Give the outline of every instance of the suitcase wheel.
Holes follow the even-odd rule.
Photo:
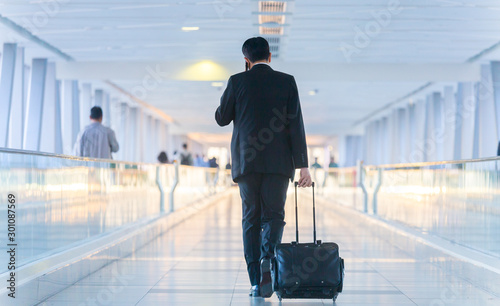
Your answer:
[[[335,303],[337,298],[339,294],[340,293],[336,293],[333,297],[332,300],[333,298],[333,303]]]
[[[282,299],[282,297],[280,293],[276,292],[276,294],[280,303],[281,303]]]

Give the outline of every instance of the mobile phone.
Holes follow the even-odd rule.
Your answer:
[[[245,60],[245,71],[248,71],[249,69],[248,61],[247,63]]]

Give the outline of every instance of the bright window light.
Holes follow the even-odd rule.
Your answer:
[[[195,31],[199,30],[199,27],[182,27],[182,29],[181,27],[182,31],[186,31],[187,32],[191,31]]]

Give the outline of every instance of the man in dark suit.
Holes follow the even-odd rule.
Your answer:
[[[231,144],[233,180],[238,183],[243,205],[242,221],[245,259],[252,287],[250,295],[255,296],[270,297],[272,293],[270,270],[270,259],[273,255],[275,245],[281,242],[284,225],[284,208],[289,181],[294,177],[295,169],[300,169],[299,187],[310,187],[312,182],[308,167],[307,146],[297,87],[293,76],[273,70],[269,65],[271,58],[268,42],[263,37],[249,38],[243,45],[242,49],[247,67],[247,71],[231,76],[228,81],[227,87],[221,98],[221,102],[215,114],[216,121],[221,126],[225,126],[233,122],[233,131]]]

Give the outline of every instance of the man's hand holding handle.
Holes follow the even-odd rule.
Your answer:
[[[301,168],[300,171],[300,177],[298,182],[298,186],[301,187],[310,187],[312,184],[312,179],[308,168]]]

